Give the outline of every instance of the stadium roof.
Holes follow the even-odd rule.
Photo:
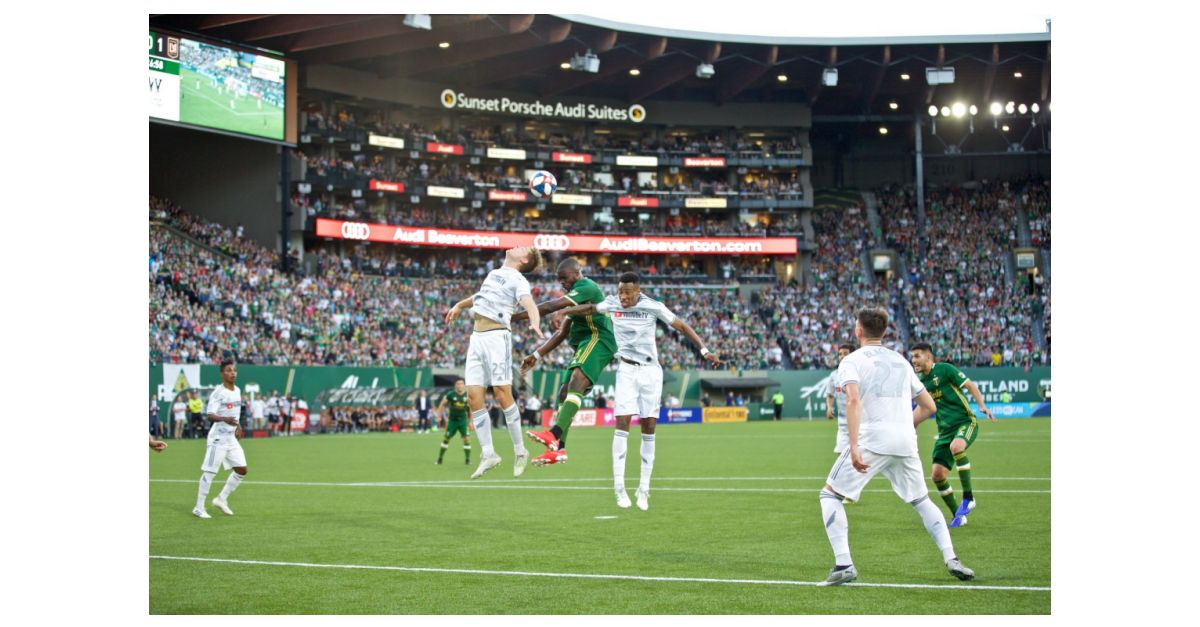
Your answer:
[[[921,37],[857,38],[789,38],[703,33],[633,25],[574,15],[432,15],[430,31],[404,25],[404,15],[205,15],[165,14],[149,16],[151,26],[272,50],[311,66],[328,64],[372,73],[382,78],[405,78],[445,84],[449,76],[460,88],[501,87],[542,97],[562,96],[623,98],[629,101],[756,102],[811,102],[814,116],[835,120],[840,116],[906,116],[925,111],[928,106],[963,101],[984,107],[992,101],[1045,102],[1050,100],[1050,33]],[[589,50],[598,56],[601,64],[597,73],[562,69],[560,65]],[[954,67],[954,84],[929,87],[925,80],[926,67]],[[838,69],[837,86],[824,86],[821,75],[826,68]],[[711,63],[716,75],[706,79],[695,76],[698,63]]]

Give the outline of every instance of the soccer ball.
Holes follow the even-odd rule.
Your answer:
[[[557,187],[557,182],[555,176],[548,172],[539,170],[532,175],[529,184],[530,191],[535,197],[540,198],[548,197],[556,191]]]

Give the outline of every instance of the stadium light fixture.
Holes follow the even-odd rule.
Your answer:
[[[1005,132],[1007,132],[1011,129],[1010,128],[1007,124],[1002,126],[1002,130]]]
[[[564,70],[567,70],[571,68],[571,64],[568,62],[564,62],[560,64],[560,68]]]
[[[633,68],[629,70],[629,74],[632,76],[639,76],[641,71],[637,68]]]
[[[715,75],[715,69],[712,64],[705,63],[701,63],[696,66],[695,74],[697,78],[708,79]]]
[[[930,105],[928,112],[931,117],[936,117],[938,113],[938,107],[935,105]]]
[[[1023,115],[1027,113],[1028,112],[1028,108],[1026,104],[1022,103],[1017,107],[1019,113]]]
[[[938,68],[934,67],[930,67],[925,69],[927,84],[931,86],[949,84],[955,83],[955,71],[954,67],[944,67]]]
[[[990,106],[990,111],[993,116],[999,116],[1003,111],[1003,105],[998,102],[993,102]]]
[[[1023,73],[1019,70],[1014,72],[1013,77],[1016,78],[1021,78],[1023,77]]]
[[[450,42],[439,42],[438,47],[442,49],[446,49],[450,47]]]
[[[894,110],[898,110],[899,106],[897,102],[893,101],[890,101],[888,107],[889,105],[889,109]]]
[[[425,14],[406,14],[403,20],[404,25],[412,28],[426,30],[431,30],[431,15]]]
[[[788,80],[788,76],[784,74],[779,74],[777,77],[778,82],[787,82]]]
[[[1040,109],[1040,107],[1038,103],[1034,103],[1030,106],[1030,110],[1035,114],[1039,113]]]
[[[825,68],[822,73],[822,84],[827,87],[836,87],[838,83],[838,70],[835,68]]]
[[[1010,101],[1006,105],[1004,109],[1008,114],[1014,114],[1016,106],[1014,102]]]
[[[900,75],[900,79],[904,81],[906,81],[910,80],[911,76],[907,73],[901,73]]]
[[[600,62],[599,58],[589,49],[584,55],[574,55],[570,60],[569,64],[570,68],[579,71],[583,71],[591,73],[598,73]]]
[[[952,105],[951,110],[955,118],[961,118],[965,115],[967,110],[965,105],[961,102],[957,102]]]
[[[943,106],[941,109],[941,113],[943,117],[949,117],[951,114],[951,108],[948,106]]]
[[[888,133],[888,128],[885,126],[880,126],[879,131],[880,135],[886,136]]]
[[[971,116],[976,116],[978,113],[978,108],[976,105],[972,104],[973,105],[970,105],[968,110]]]

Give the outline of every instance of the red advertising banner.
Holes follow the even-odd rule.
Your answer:
[[[404,192],[405,188],[404,184],[401,182],[379,181],[372,178],[369,182],[369,190],[376,191],[382,191],[400,193]]]
[[[725,157],[701,157],[697,158],[685,157],[684,162],[684,167],[725,167],[727,164]]]
[[[464,147],[460,145],[450,145],[430,142],[426,144],[426,150],[431,153],[448,154],[460,155],[464,154]]]
[[[557,162],[573,163],[588,164],[592,163],[592,155],[588,154],[574,153],[552,152],[552,161]]]
[[[797,253],[797,239],[785,237],[765,238],[649,237],[642,237],[501,232],[497,231],[470,231],[383,225],[318,218],[316,222],[316,235],[320,237],[425,246],[502,249],[523,246],[535,246],[543,250],[554,251],[644,254],[750,254],[793,255]]]
[[[618,198],[618,207],[646,207],[655,208],[660,206],[658,198],[646,197],[640,197],[622,196]]]
[[[488,195],[488,200],[493,201],[509,201],[524,202],[528,200],[526,192],[516,191],[489,190]]]

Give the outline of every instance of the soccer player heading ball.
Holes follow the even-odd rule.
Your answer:
[[[529,457],[521,438],[520,414],[512,393],[512,354],[511,321],[517,318],[512,312],[517,303],[526,310],[522,314],[529,319],[534,335],[544,339],[540,326],[540,315],[533,301],[529,284],[523,274],[535,271],[543,263],[540,251],[533,247],[518,247],[506,251],[504,266],[490,272],[477,293],[455,304],[446,314],[445,323],[449,326],[465,309],[472,308],[474,326],[467,353],[465,376],[469,409],[482,448],[481,463],[470,478],[478,478],[501,462],[493,447],[488,413],[484,405],[485,389],[490,386],[503,411],[514,448],[514,478],[522,475]]]

